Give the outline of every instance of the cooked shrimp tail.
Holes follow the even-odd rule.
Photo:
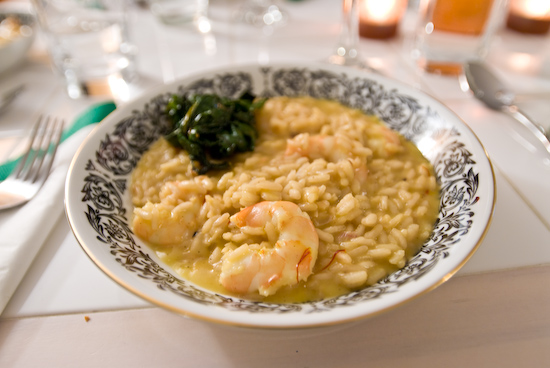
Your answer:
[[[230,291],[241,294],[249,293],[257,291],[262,295],[267,296],[274,293],[283,286],[294,285],[308,278],[312,271],[317,258],[319,240],[316,230],[308,216],[295,203],[284,201],[277,201],[273,202],[265,201],[246,208],[231,217],[230,221],[239,228],[245,227],[262,228],[273,226],[279,235],[272,247],[267,246],[265,241],[260,247],[249,244],[244,244],[232,251],[225,254],[222,259],[222,271],[220,277],[220,283]]]

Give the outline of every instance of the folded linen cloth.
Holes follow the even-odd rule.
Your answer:
[[[50,175],[37,195],[23,206],[0,212],[0,315],[13,294],[51,231],[63,213],[64,186],[69,166],[75,153],[80,145],[96,124],[115,108],[113,104],[106,108],[105,104],[93,108],[79,117],[75,122],[64,134],[65,141],[59,146]],[[3,164],[4,170],[9,171],[7,167]]]

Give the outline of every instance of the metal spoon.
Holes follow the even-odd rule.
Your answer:
[[[475,97],[483,102],[492,109],[505,112],[527,127],[541,142],[550,154],[550,142],[543,128],[532,119],[530,118],[514,104],[515,94],[507,88],[489,68],[484,63],[476,61],[469,61],[464,66],[464,74],[470,88],[473,92]]]

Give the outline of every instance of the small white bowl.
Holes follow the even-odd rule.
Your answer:
[[[19,64],[25,57],[35,38],[35,33],[36,21],[32,9],[29,4],[18,2],[0,2],[0,22],[11,16],[16,17],[22,26],[21,31],[14,37],[5,42],[0,43],[0,74],[4,73]]]
[[[68,220],[78,242],[96,265],[119,284],[146,300],[177,313],[223,324],[267,328],[297,328],[332,325],[372,316],[399,306],[433,289],[447,280],[468,260],[482,241],[491,220],[495,201],[495,185],[493,169],[484,149],[469,127],[441,103],[414,88],[371,73],[327,64],[278,64],[269,66],[246,65],[206,71],[162,87],[114,111],[90,134],[75,156],[68,174],[65,199]],[[132,170],[143,153],[163,132],[158,121],[164,113],[167,100],[173,93],[214,93],[235,98],[247,90],[262,96],[284,95],[291,96],[305,95],[336,100],[379,116],[391,127],[410,139],[433,165],[441,187],[440,213],[431,236],[405,267],[370,287],[332,299],[300,304],[279,304],[254,302],[208,291],[184,279],[160,260],[146,244],[134,235],[129,226],[132,212],[131,195],[128,189]]]

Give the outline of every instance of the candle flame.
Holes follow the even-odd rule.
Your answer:
[[[359,3],[359,10],[360,24],[378,27],[396,27],[407,8],[407,0],[361,0]]]
[[[396,0],[388,0],[384,1],[376,0],[364,0],[363,4],[365,11],[368,13],[370,18],[374,20],[384,21],[393,16],[396,11]]]
[[[518,1],[516,0],[510,4],[511,6],[511,10],[517,14],[521,14],[528,18],[537,18],[550,19],[550,2],[546,1],[536,0],[528,0]]]

